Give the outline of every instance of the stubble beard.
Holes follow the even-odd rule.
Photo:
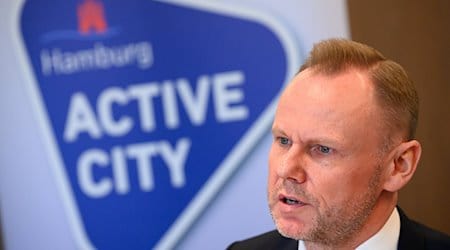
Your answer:
[[[316,209],[318,215],[313,218],[308,231],[301,228],[294,232],[291,230],[283,228],[276,215],[273,211],[273,202],[278,200],[276,196],[281,186],[275,189],[275,192],[269,192],[269,208],[273,219],[279,232],[285,237],[326,246],[337,246],[342,245],[349,241],[364,225],[374,208],[378,198],[377,191],[380,184],[381,172],[381,166],[377,166],[377,168],[370,180],[366,191],[357,197],[338,207],[333,207],[321,212],[321,207],[319,201],[299,187],[288,185],[289,190],[295,192],[295,194],[301,197],[305,197],[306,201]],[[285,189],[285,184],[282,184]]]

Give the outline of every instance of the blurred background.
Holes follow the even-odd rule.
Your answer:
[[[381,51],[388,57],[400,63],[408,72],[415,83],[420,97],[420,115],[417,136],[423,147],[423,151],[419,167],[413,179],[400,193],[400,206],[405,209],[410,216],[444,232],[450,233],[450,220],[447,214],[450,208],[450,185],[447,180],[450,175],[450,154],[445,152],[450,149],[450,76],[448,72],[450,68],[450,2],[441,0],[425,2],[415,1],[358,1],[348,0],[349,21],[352,39],[366,43],[373,46]]]
[[[446,0],[421,1],[417,0],[388,1],[327,0],[309,1],[288,0],[280,2],[265,0],[181,1],[160,1],[170,6],[179,6],[179,14],[185,9],[193,9],[197,11],[185,15],[195,20],[203,13],[214,13],[204,17],[237,26],[248,25],[252,30],[263,30],[280,42],[282,50],[268,47],[273,56],[282,56],[285,62],[283,78],[276,83],[280,87],[294,75],[293,68],[297,68],[314,43],[327,38],[336,37],[351,38],[375,47],[385,55],[404,66],[417,86],[421,103],[417,137],[423,144],[423,153],[419,168],[413,179],[400,194],[400,205],[409,216],[427,225],[450,234],[450,198],[447,192],[450,191],[450,153],[450,20],[450,2]],[[36,100],[38,83],[43,78],[33,73],[28,57],[30,51],[23,41],[39,31],[40,25],[51,26],[46,20],[51,20],[55,12],[52,8],[51,1],[37,0],[22,1],[2,0],[0,4],[0,15],[4,21],[0,25],[0,116],[2,120],[0,127],[0,249],[79,249],[86,245],[80,244],[80,234],[108,249],[118,248],[99,239],[101,232],[83,226],[89,216],[82,214],[80,223],[70,214],[77,210],[77,206],[68,209],[73,203],[67,202],[66,190],[61,190],[64,181],[55,169],[54,154],[63,156],[68,153],[52,143],[52,130],[48,130],[47,119],[52,120]],[[192,209],[194,215],[182,232],[174,233],[179,216],[169,226],[171,234],[177,235],[168,246],[179,249],[223,249],[233,241],[246,238],[274,228],[266,205],[265,190],[267,166],[267,155],[271,141],[268,125],[264,123],[261,135],[246,149],[246,153],[227,173],[218,187],[199,208]],[[99,0],[105,7],[106,19],[125,22],[132,17],[124,15],[121,19],[120,8],[112,9],[115,1]],[[154,40],[171,22],[173,12],[169,7],[166,14],[167,23],[157,22],[157,18],[140,13],[144,22],[155,22],[152,27],[159,27],[160,33],[148,33]],[[260,42],[246,33],[231,33],[237,45],[246,41],[256,43]],[[223,35],[220,26],[214,26],[205,34],[206,38]],[[159,202],[155,204],[148,204],[143,200],[130,200],[130,206],[160,206]],[[150,231],[161,226],[156,222],[149,225],[136,224],[136,228]],[[245,90],[246,97],[260,94],[264,91],[257,87]],[[24,32],[24,27],[34,20],[40,20],[35,29]],[[200,188],[189,199],[199,196],[203,187],[210,184],[206,181],[199,184]],[[111,203],[110,209],[99,213],[111,213],[113,218],[117,204]],[[259,104],[271,116],[270,102]],[[89,221],[108,226],[108,221],[95,221],[95,215]],[[250,62],[252,67],[264,67],[264,62]],[[278,74],[275,70],[259,72],[268,76]],[[170,69],[170,60],[177,60],[183,56],[174,55],[167,60]],[[178,77],[177,73],[168,71],[165,76]],[[157,246],[141,244],[139,248],[147,249]],[[138,9],[147,2],[134,1]],[[24,16],[24,5],[33,16]],[[70,1],[73,6],[87,1]],[[218,48],[227,49],[227,44],[219,44]],[[89,79],[94,82],[97,74],[92,74]],[[262,121],[255,118],[249,124],[257,123]],[[70,39],[63,43],[72,46]],[[267,93],[275,98],[278,93]],[[164,198],[177,200],[177,196]],[[190,214],[184,214],[182,218],[189,218]],[[131,227],[120,230],[135,230]],[[236,14],[231,14],[230,10],[236,10]],[[155,46],[153,53],[159,53]],[[198,57],[209,58],[207,54]],[[148,75],[155,74],[150,69]],[[171,237],[163,233],[161,237]],[[116,72],[109,77],[114,79]]]

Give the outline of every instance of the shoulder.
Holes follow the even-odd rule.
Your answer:
[[[430,228],[422,224],[417,222],[410,219],[399,209],[401,223],[399,243],[399,249],[450,249],[450,236],[443,233]]]
[[[276,249],[298,249],[298,243],[296,240],[287,238],[279,234],[277,230],[275,230],[244,240],[235,242],[226,249],[237,250],[241,249],[250,250],[265,249],[263,250]]]

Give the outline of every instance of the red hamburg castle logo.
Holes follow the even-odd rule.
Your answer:
[[[78,30],[80,34],[85,35],[89,34],[91,32],[100,33],[104,33],[107,28],[107,23],[105,18],[103,5],[100,1],[96,0],[83,0],[85,1],[79,4],[77,9],[78,23]]]

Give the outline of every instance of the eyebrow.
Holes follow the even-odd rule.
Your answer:
[[[272,134],[282,134],[286,135],[286,133],[280,128],[276,126],[273,126],[271,130],[272,132]]]
[[[335,137],[329,137],[319,136],[315,136],[317,137],[310,138],[306,140],[302,140],[300,137],[299,140],[302,144],[331,144],[334,146],[342,147],[344,146],[339,138]],[[287,133],[281,128],[275,125],[271,128],[272,134],[279,134],[287,136]]]

